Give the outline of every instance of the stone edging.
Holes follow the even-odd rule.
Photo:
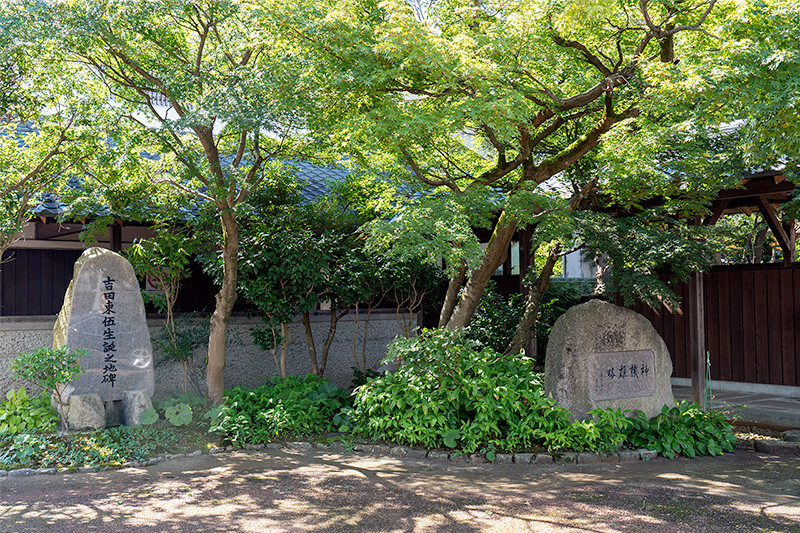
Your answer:
[[[535,465],[612,463],[653,460],[659,455],[657,451],[644,449],[636,450],[623,450],[616,453],[566,452],[559,454],[537,454],[531,453],[497,454],[494,462],[488,461],[483,454],[473,454],[469,455],[438,450],[428,450],[399,445],[395,446],[354,443],[351,447],[337,441],[329,444],[299,441],[285,443],[247,444],[242,448],[231,446],[209,448],[208,454],[213,455],[242,450],[248,451],[273,450],[305,451],[312,450],[330,451],[338,453],[353,453],[413,459],[425,459],[436,462],[448,462],[466,464],[518,464]],[[187,457],[197,457],[203,455],[201,449],[186,453],[167,454],[142,461],[134,461],[111,466],[98,467],[90,466],[52,468],[0,470],[0,477],[23,477],[27,476],[101,472],[136,467],[147,467],[173,459]]]
[[[543,453],[537,454],[532,453],[498,454],[493,462],[488,461],[483,454],[465,454],[440,450],[429,450],[400,445],[393,446],[377,444],[354,443],[350,447],[341,442],[325,443],[312,443],[305,440],[285,443],[247,444],[242,448],[231,446],[209,448],[208,454],[215,455],[242,450],[249,451],[275,450],[304,451],[314,450],[382,456],[464,464],[518,464],[523,465],[586,464],[631,462],[652,460],[660,455],[657,451],[644,449],[628,450],[612,453],[578,452],[567,452],[552,454]],[[133,467],[146,467],[177,458],[203,456],[201,449],[190,452],[158,456],[144,461],[135,461],[112,466],[98,467],[88,466],[76,467],[0,470],[0,477],[19,477],[35,475],[44,475],[101,472]],[[780,455],[800,455],[800,443],[780,441],[756,442],[756,451]]]
[[[754,443],[754,450],[758,452],[777,455],[800,456],[800,441],[789,441],[773,439],[756,439]]]
[[[328,444],[299,441],[286,443],[285,448],[289,450],[327,450],[340,453],[349,451],[366,454],[399,458],[422,459],[439,462],[448,462],[468,464],[526,464],[530,465],[610,463],[625,462],[654,459],[659,455],[657,451],[644,449],[636,450],[623,450],[617,453],[567,452],[553,454],[539,453],[541,454],[527,453],[506,454],[498,453],[494,461],[488,461],[482,453],[467,454],[438,450],[428,450],[401,445],[394,446],[377,444],[354,443],[351,448],[340,441]],[[244,445],[245,450],[277,449],[285,447],[278,443]],[[208,453],[215,454],[236,450],[231,445],[224,448],[212,448]]]
[[[208,454],[213,455],[241,450],[277,450],[284,449],[292,451],[325,450],[340,453],[353,452],[381,456],[466,464],[516,464],[535,465],[611,463],[640,461],[648,461],[660,456],[657,451],[644,449],[634,450],[624,450],[615,453],[567,452],[553,454],[539,453],[496,454],[495,462],[488,461],[483,454],[465,454],[440,450],[429,450],[400,445],[395,446],[376,444],[354,443],[348,446],[339,441],[328,443],[317,443],[305,441],[296,441],[285,443],[247,444],[242,448],[231,446],[209,448]],[[134,461],[112,466],[97,467],[91,466],[30,469],[0,470],[0,478],[75,473],[87,473],[122,469],[132,467],[146,467],[173,459],[185,457],[197,457],[203,455],[201,449],[186,453],[167,454],[142,461]],[[779,455],[800,456],[800,430],[784,433],[788,440],[766,439],[756,439],[754,447],[757,452]]]

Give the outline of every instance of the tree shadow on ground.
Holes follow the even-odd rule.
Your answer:
[[[47,476],[0,480],[0,521],[5,531],[384,531],[444,531],[472,532],[493,530],[550,531],[800,531],[796,521],[800,498],[776,494],[774,498],[746,498],[747,488],[768,482],[778,464],[767,459],[761,462],[757,476],[746,477],[747,465],[708,476],[701,474],[669,474],[691,468],[676,462],[641,465],[596,465],[521,469],[522,465],[459,465],[354,456],[345,454],[273,452],[175,460],[155,467],[81,475]]]

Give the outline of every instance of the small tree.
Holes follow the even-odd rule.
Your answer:
[[[25,22],[26,7],[17,2],[3,2],[0,6],[0,264],[8,259],[5,255],[11,245],[20,238],[23,227],[33,216],[33,210],[45,192],[56,192],[68,176],[85,170],[102,148],[102,142],[96,134],[95,127],[102,123],[102,108],[95,99],[95,86],[85,80],[78,81],[74,68],[63,61],[57,47],[44,46],[32,39],[33,28]]]
[[[261,311],[266,328],[257,328],[254,332],[254,339],[262,348],[271,350],[281,377],[286,377],[285,360],[286,352],[290,339],[289,325],[297,314],[303,315],[319,302],[319,293],[323,290],[325,280],[322,270],[327,254],[319,245],[318,236],[308,231],[285,229],[277,233],[256,232],[243,240],[242,245],[246,258],[240,261],[240,282],[243,295]],[[311,372],[320,375],[316,354],[310,351]],[[280,359],[275,352],[280,346]]]
[[[368,299],[370,291],[366,279],[374,273],[369,270],[369,264],[357,244],[356,240],[340,233],[327,232],[319,235],[318,246],[327,253],[321,256],[323,261],[320,265],[324,280],[319,296],[321,301],[330,303],[330,319],[328,331],[320,356],[318,358],[310,321],[310,309],[304,313],[302,318],[307,338],[312,365],[316,365],[318,375],[322,376],[326,367],[328,355],[336,333],[338,322],[361,302]]]
[[[297,76],[292,71],[292,55],[279,48],[272,34],[262,32],[269,24],[256,4],[227,1],[204,2],[168,1],[102,2],[83,0],[60,4],[38,3],[42,24],[51,24],[58,43],[73,62],[87,66],[83,77],[100,79],[116,102],[121,127],[128,127],[131,136],[146,138],[159,145],[160,165],[171,165],[167,180],[174,190],[191,194],[213,208],[217,221],[221,267],[220,286],[210,324],[207,366],[207,396],[212,403],[221,404],[224,392],[225,350],[228,328],[238,290],[240,216],[244,202],[265,183],[271,163],[300,151],[295,140],[305,125],[304,98],[295,98]]]
[[[79,378],[84,372],[78,361],[89,352],[85,350],[71,350],[66,346],[58,349],[47,347],[43,347],[29,353],[20,353],[18,357],[10,362],[10,367],[18,376],[39,386],[51,393],[57,402],[59,414],[62,426],[67,434],[69,430],[63,395],[66,384]]]
[[[140,278],[150,278],[158,289],[162,290],[164,294],[144,293],[145,300],[152,302],[158,311],[165,314],[165,336],[154,341],[161,347],[168,359],[177,360],[181,365],[183,373],[182,382],[183,393],[187,393],[187,381],[192,374],[193,348],[198,344],[185,335],[180,335],[174,316],[174,308],[182,280],[190,275],[190,262],[197,242],[178,230],[162,227],[158,227],[154,238],[139,241],[124,252]],[[199,388],[194,378],[195,389]]]

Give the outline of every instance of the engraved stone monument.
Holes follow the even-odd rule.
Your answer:
[[[121,402],[128,391],[145,391],[148,399],[152,396],[154,384],[152,350],[140,288],[132,267],[129,262],[118,254],[95,246],[85,251],[75,263],[73,278],[65,295],[64,304],[54,326],[53,345],[56,349],[67,344],[71,350],[84,349],[89,353],[80,360],[84,372],[81,378],[69,384],[66,391],[70,395],[97,394],[104,403],[107,414],[121,407],[113,402]],[[138,420],[135,413],[123,414],[124,419]]]
[[[633,311],[598,300],[592,300],[572,308],[556,321],[551,333],[547,348],[545,367],[545,391],[557,401],[558,405],[569,410],[576,419],[590,418],[588,411],[597,408],[618,408],[643,411],[650,418],[660,412],[663,405],[675,405],[671,387],[672,364],[666,345],[647,319]]]

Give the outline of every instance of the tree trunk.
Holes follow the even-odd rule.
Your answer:
[[[754,241],[753,248],[753,263],[758,264],[762,263],[763,259],[763,251],[764,244],[768,230],[768,228],[764,228],[756,234]]]
[[[282,323],[281,326],[281,332],[283,339],[281,346],[280,357],[280,366],[279,371],[282,378],[287,378],[286,365],[286,355],[289,344],[291,340],[291,331],[288,323]]]
[[[302,314],[302,322],[307,340],[310,359],[311,371],[314,375],[321,376],[317,362],[316,348],[313,337],[313,332],[311,328],[310,317],[309,311]]]
[[[462,259],[462,266],[457,269],[451,276],[438,323],[438,327],[444,327],[451,317],[457,301],[459,291],[466,277],[467,267]]]
[[[236,289],[237,285],[239,242],[238,229],[238,223],[230,210],[224,210],[220,216],[223,238],[223,248],[222,252],[223,266],[223,277],[221,290],[216,295],[216,306],[211,318],[208,350],[207,373],[207,399],[215,405],[219,404],[223,401],[224,386],[225,351],[228,327],[233,307],[237,298]]]
[[[365,372],[367,367],[366,360],[366,349],[367,345],[368,333],[372,311],[375,309],[376,305],[371,305],[368,309],[365,319],[364,328],[364,332],[362,340],[362,362]]]
[[[357,351],[358,329],[360,324],[359,315],[359,306],[358,301],[355,306],[354,328],[353,339],[353,343],[352,354],[353,354],[356,367],[363,372],[367,369],[361,367],[360,363],[357,356]]]
[[[481,297],[488,282],[496,269],[506,260],[510,243],[516,228],[516,223],[508,219],[504,211],[500,216],[490,240],[481,266],[472,273],[465,287],[461,298],[446,325],[447,329],[456,329],[466,327],[478,306]]]
[[[328,334],[323,346],[322,351],[321,358],[319,362],[319,376],[322,377],[326,366],[328,354],[336,333],[338,321],[349,312],[349,310],[345,310],[338,314],[335,309],[331,309],[330,324]]]
[[[532,337],[532,329],[535,323],[538,313],[541,296],[549,287],[550,277],[551,279],[554,267],[560,256],[560,245],[556,244],[550,252],[541,273],[537,278],[534,284],[529,289],[525,305],[525,309],[513,337],[505,351],[506,354],[514,354],[518,353],[528,345]]]

